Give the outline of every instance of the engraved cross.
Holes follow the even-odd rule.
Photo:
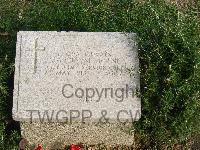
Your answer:
[[[38,38],[36,38],[34,45],[34,73],[36,73],[37,69],[37,61],[38,55],[38,51],[45,51],[45,47],[42,48],[38,47]]]

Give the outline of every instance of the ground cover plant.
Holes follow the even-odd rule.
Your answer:
[[[137,33],[138,37],[139,56],[140,60],[141,86],[142,117],[138,122],[134,123],[135,132],[138,145],[143,149],[160,149],[169,148],[178,143],[181,144],[187,143],[190,138],[200,132],[200,34],[199,10],[200,2],[196,1],[189,2],[183,1],[177,5],[177,2],[172,3],[160,0],[140,1],[121,0],[109,1],[77,1],[55,0],[26,0],[22,1],[8,0],[0,0],[0,118],[0,135],[1,139],[0,146],[1,149],[15,149],[19,139],[19,124],[11,120],[12,98],[14,65],[16,34],[20,30],[36,31],[34,30],[47,31],[77,31],[98,32],[102,31],[107,32],[132,32]]]

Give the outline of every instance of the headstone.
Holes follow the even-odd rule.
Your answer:
[[[20,31],[17,35],[17,40],[15,66],[14,95],[13,102],[13,118],[18,121],[25,122],[36,122],[41,124],[45,122],[50,123],[65,123],[69,124],[78,123],[95,123],[99,124],[106,123],[130,123],[139,119],[141,110],[140,93],[139,64],[136,39],[136,35],[133,33],[107,32],[56,32],[52,31],[48,32],[44,31],[39,32],[33,31]]]
[[[127,34],[115,32],[111,33],[101,32],[97,33],[93,32],[19,32],[18,35],[15,69],[15,81],[13,113],[14,119],[20,121],[29,121],[66,122],[70,123],[74,121],[93,122],[100,122],[104,121],[109,122],[122,122],[127,121],[131,122],[140,118],[140,109],[139,86],[138,59],[135,38],[135,34]]]

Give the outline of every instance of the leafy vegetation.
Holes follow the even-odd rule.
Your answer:
[[[7,121],[11,116],[13,78],[15,49],[16,33],[20,30],[28,30],[32,31],[36,30],[59,31],[83,31],[92,32],[108,31],[113,32],[117,31],[126,32],[135,32],[138,36],[138,40],[141,76],[142,110],[142,118],[134,124],[141,148],[162,149],[167,146],[177,143],[185,143],[192,135],[200,132],[200,42],[199,1],[181,6],[167,2],[155,0],[147,1],[131,1],[127,0],[121,1],[91,1],[85,2],[81,1],[51,0],[29,0],[25,1],[5,0],[0,0],[0,95],[0,111],[1,126],[0,124],[1,147],[6,145],[7,141],[4,137],[7,137],[6,129],[2,125],[8,125]],[[19,138],[14,138],[15,142]],[[10,135],[10,138],[14,136]]]

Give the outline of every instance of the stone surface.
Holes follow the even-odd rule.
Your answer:
[[[139,87],[139,63],[137,51],[136,35],[132,33],[106,32],[36,32],[20,31],[17,35],[17,40],[15,66],[14,95],[13,106],[13,118],[18,121],[65,122],[70,123],[74,121],[91,122],[131,122],[139,119],[141,108],[140,99],[138,95]]]
[[[107,146],[111,146],[124,145],[134,147],[135,143],[134,134],[133,128],[131,124],[108,124],[96,125],[90,124],[90,125],[78,123],[69,125],[70,124],[50,123],[30,123],[25,122],[21,123],[21,135],[29,141],[29,146],[28,144],[29,149],[33,149],[36,145],[41,144],[48,147],[48,149],[64,149],[64,146],[74,144],[82,144],[90,146],[93,145],[97,148],[99,144]]]

